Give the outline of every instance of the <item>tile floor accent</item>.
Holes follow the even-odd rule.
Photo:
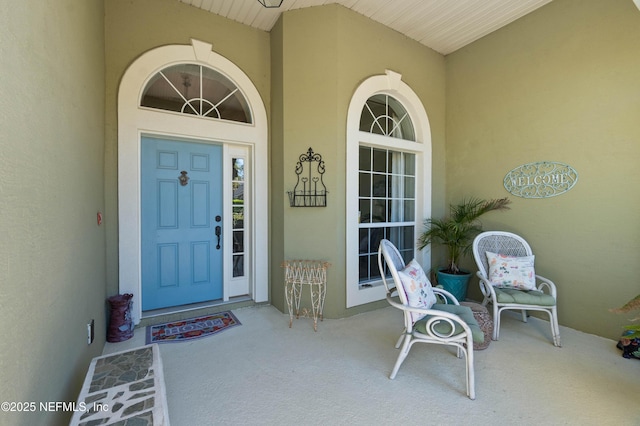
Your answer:
[[[169,425],[163,370],[158,345],[154,344],[94,358],[91,363],[80,394],[77,405],[80,409],[75,412],[70,424],[75,426],[108,425],[114,424],[123,425]]]

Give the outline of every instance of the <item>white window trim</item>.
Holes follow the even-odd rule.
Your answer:
[[[358,284],[359,280],[358,237],[358,207],[359,187],[358,180],[359,148],[360,144],[389,148],[395,150],[412,152],[416,154],[416,235],[420,230],[423,220],[431,215],[431,176],[432,148],[430,127],[428,117],[420,99],[410,87],[401,80],[402,76],[394,71],[386,70],[384,75],[372,76],[360,84],[352,97],[347,114],[346,191],[346,308],[352,307],[384,299],[386,294],[383,285],[377,285],[360,289]],[[415,126],[416,138],[415,142],[368,133],[359,130],[361,113],[366,101],[372,96],[379,93],[390,94],[403,104]],[[416,251],[416,258],[426,271],[430,269],[430,250]]]
[[[254,302],[268,302],[268,131],[266,110],[259,92],[245,73],[229,60],[212,51],[212,45],[192,38],[191,45],[172,45],[160,47],[147,52],[130,65],[123,75],[118,94],[118,202],[119,228],[119,292],[133,294],[133,320],[136,325],[142,317],[141,303],[140,214],[140,139],[143,134],[150,134],[235,145],[243,145],[248,148],[252,162],[252,203],[254,210],[262,213],[252,215],[253,243],[251,249],[252,265],[248,265],[249,273],[253,278],[250,291]],[[150,78],[166,66],[182,62],[199,63],[220,71],[236,83],[248,101],[252,110],[253,124],[236,123],[168,113],[139,106],[141,93]],[[215,140],[210,139],[215,134]]]

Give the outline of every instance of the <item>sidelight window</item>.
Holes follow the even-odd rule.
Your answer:
[[[232,158],[232,192],[233,196],[232,207],[232,212],[233,216],[232,221],[233,255],[232,253],[233,265],[233,277],[243,277],[245,274],[245,249],[246,245],[245,210],[245,162],[243,158]]]

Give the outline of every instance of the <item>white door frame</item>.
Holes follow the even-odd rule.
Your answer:
[[[191,39],[191,45],[169,45],[150,50],[134,61],[124,73],[118,93],[118,205],[119,227],[119,293],[133,293],[133,320],[136,325],[142,317],[141,298],[140,155],[140,140],[142,135],[166,136],[177,139],[222,143],[227,147],[244,146],[249,152],[251,199],[252,210],[261,214],[251,214],[252,239],[250,261],[246,272],[251,279],[250,292],[254,302],[268,302],[268,131],[266,110],[259,92],[245,73],[233,63],[213,51],[211,44]],[[217,70],[232,80],[240,89],[249,103],[253,120],[251,124],[209,119],[140,107],[141,94],[149,78],[165,67],[179,63],[198,63]],[[223,154],[223,161],[227,162],[227,156]]]

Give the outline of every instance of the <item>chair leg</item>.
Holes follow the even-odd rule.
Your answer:
[[[558,322],[557,317],[557,312],[555,307],[545,311],[549,315],[549,319],[553,342],[554,346],[561,347],[560,334]]]
[[[406,328],[404,328],[402,333],[398,339],[395,345],[395,347],[397,350],[400,346],[403,339],[406,335]]]
[[[526,310],[522,310],[522,321],[526,323],[527,321],[527,312]]]
[[[467,387],[467,395],[471,400],[475,400],[475,376],[473,354],[473,345],[471,342],[471,346],[467,347],[466,357]]]
[[[560,347],[561,347],[560,333],[558,321],[557,316],[557,311],[555,307],[551,310],[550,314],[551,316],[551,326],[554,343],[555,346]]]
[[[497,341],[499,338],[500,320],[501,312],[496,305],[494,305],[493,314],[493,319],[494,323],[492,340]]]
[[[393,369],[390,375],[390,379],[394,379],[399,369],[409,352],[411,344],[411,335],[405,335],[405,339]]]

